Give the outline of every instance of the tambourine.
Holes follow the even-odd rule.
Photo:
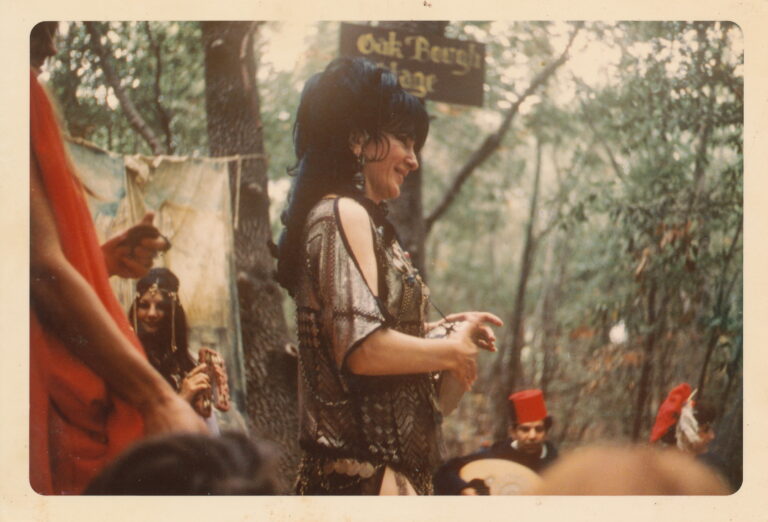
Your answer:
[[[482,479],[490,490],[490,495],[520,495],[528,493],[541,482],[540,476],[526,466],[505,459],[491,458],[483,458],[469,462],[459,470],[459,475],[466,483],[476,479]]]
[[[194,404],[195,410],[204,417],[210,417],[213,406],[220,411],[228,411],[230,407],[230,398],[227,375],[224,360],[218,352],[209,348],[204,347],[199,350],[198,356],[199,360],[199,364],[206,364],[205,371],[209,377],[211,388],[209,391],[200,393],[196,398]]]

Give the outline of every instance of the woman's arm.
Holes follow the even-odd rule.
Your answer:
[[[501,325],[501,320],[489,313],[469,313],[461,318],[465,320],[452,335],[442,339],[425,339],[405,334],[386,328],[379,329],[366,338],[347,358],[346,365],[355,374],[372,375],[408,374],[445,370],[452,371],[467,388],[475,381],[477,370],[476,359],[480,347],[494,352],[492,331],[483,323]],[[378,295],[378,271],[373,246],[373,239],[368,214],[362,206],[350,199],[342,198],[339,202],[340,225],[366,282],[374,295]]]
[[[30,252],[31,274],[30,290],[33,307],[48,330],[56,333],[72,353],[102,377],[115,392],[137,408],[144,417],[146,434],[183,430],[206,432],[205,426],[189,405],[180,398],[162,377],[135,348],[119,328],[89,284],[69,262],[62,251],[52,211],[46,196],[34,156],[32,156],[30,178],[31,248]]]
[[[467,390],[472,386],[477,376],[477,356],[480,349],[470,339],[468,323],[461,333],[461,337],[450,337],[442,339],[425,339],[409,335],[387,328],[378,330],[372,334],[356,349],[348,357],[346,363],[351,372],[360,375],[389,375],[422,373],[446,370],[451,371]]]

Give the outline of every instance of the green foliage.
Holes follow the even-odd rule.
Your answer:
[[[124,87],[142,117],[162,142],[166,141],[158,105],[170,116],[171,151],[177,154],[207,154],[207,139],[204,96],[204,66],[198,24],[190,22],[111,22],[101,24],[104,40],[111,49],[111,61]],[[110,86],[106,82],[98,60],[90,44],[90,36],[81,22],[69,23],[61,38],[60,51],[51,71],[51,85],[58,100],[70,135],[90,141],[103,148],[125,154],[150,154],[150,149],[131,129]],[[153,43],[157,47],[162,74],[157,85],[158,58],[154,51]]]
[[[525,102],[497,151],[472,174],[445,215],[435,224],[427,243],[427,268],[433,301],[446,313],[474,309],[490,310],[508,321],[513,307],[534,176],[536,142],[542,143],[541,190],[534,229],[535,248],[524,313],[523,386],[546,386],[551,411],[558,419],[555,438],[566,445],[607,437],[630,437],[633,420],[640,414],[645,436],[659,401],[672,385],[685,379],[696,387],[702,375],[707,395],[716,398],[740,387],[743,177],[743,58],[740,29],[732,24],[713,22],[588,23],[571,50],[571,60]],[[447,37],[478,40],[487,46],[485,107],[473,108],[428,102],[432,130],[422,154],[424,207],[427,213],[440,202],[456,173],[489,134],[539,71],[561,54],[573,26],[549,22],[450,22]],[[185,22],[109,23],[115,65],[142,115],[158,135],[162,135],[154,90],[155,59],[145,30],[149,28],[162,50],[161,105],[169,112],[175,153],[206,154],[203,66],[198,24]],[[273,232],[279,231],[278,214],[283,209],[288,169],[295,162],[290,134],[301,89],[308,76],[321,70],[337,53],[338,22],[313,23],[291,64],[280,63],[274,49],[288,51],[283,39],[297,24],[270,22],[260,25],[258,82],[271,185]],[[62,39],[60,59],[50,78],[71,133],[120,153],[149,152],[111,99],[81,23],[73,23]],[[489,435],[474,429],[476,416],[491,416],[488,398],[476,394],[458,416],[447,419],[447,432],[476,438],[460,441],[468,451]],[[645,363],[652,365],[650,388],[643,407],[637,408],[639,379]],[[610,333],[616,324],[624,324],[626,339],[612,342]],[[494,356],[481,357],[481,374],[487,375]],[[498,331],[501,344],[509,342],[509,331]]]

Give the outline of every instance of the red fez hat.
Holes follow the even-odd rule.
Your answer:
[[[537,389],[519,391],[512,394],[507,398],[514,404],[515,420],[518,423],[524,423],[542,420],[547,416],[547,412],[542,390]]]
[[[676,424],[686,400],[690,397],[692,391],[691,386],[687,383],[682,383],[671,390],[670,392],[659,408],[655,423],[652,429],[650,437],[650,442],[655,442],[661,438],[668,431],[670,427]]]

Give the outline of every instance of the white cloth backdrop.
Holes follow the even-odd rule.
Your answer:
[[[210,347],[220,352],[225,359],[233,403],[233,409],[225,414],[215,411],[221,429],[245,429],[245,380],[234,265],[232,217],[227,163],[213,158],[143,157],[138,156],[122,157],[85,144],[69,143],[70,154],[76,170],[89,193],[89,204],[101,241],[124,230],[141,219],[147,210],[155,212],[154,223],[171,242],[172,248],[155,261],[155,266],[164,266],[172,270],[180,279],[179,298],[186,312],[189,326],[190,351],[195,358],[201,345]],[[127,311],[134,296],[136,281],[112,277],[112,285]]]

